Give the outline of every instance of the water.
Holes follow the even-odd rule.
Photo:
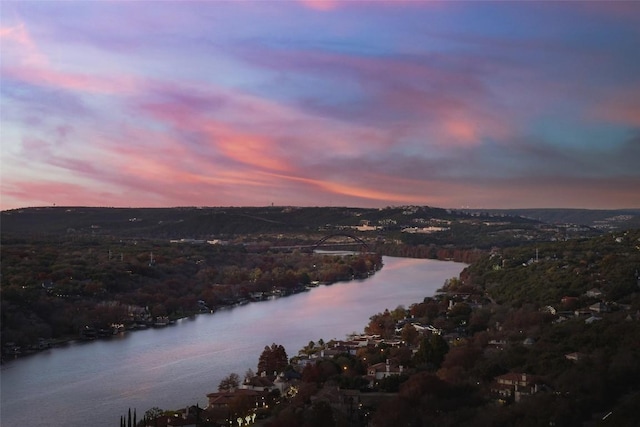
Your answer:
[[[74,343],[6,363],[1,367],[0,386],[1,396],[0,419],[2,427],[100,426],[115,427],[130,408],[136,408],[139,420],[148,408],[174,409],[198,403],[202,408],[207,404],[206,394],[216,391],[221,379],[234,372],[242,377],[248,369],[256,370],[259,356],[266,345],[282,344],[291,358],[311,340],[344,339],[350,332],[361,332],[373,314],[402,305],[408,306],[434,294],[446,279],[457,276],[465,265],[460,263],[384,257],[384,268],[372,277],[362,280],[317,287],[307,292],[284,298],[254,303],[182,320],[166,328],[129,332],[113,338],[86,343]]]

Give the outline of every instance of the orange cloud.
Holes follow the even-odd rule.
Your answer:
[[[209,122],[204,125],[204,129],[208,135],[212,144],[222,153],[230,159],[242,164],[263,169],[282,172],[290,170],[288,163],[277,156],[278,147],[276,143],[268,138],[263,136],[238,131],[220,123],[213,123]]]
[[[395,191],[384,191],[376,189],[372,189],[364,186],[317,179],[290,175],[280,175],[268,174],[287,180],[304,183],[318,188],[325,192],[333,194],[371,200],[386,203],[401,203],[430,204],[436,202],[437,197],[429,194],[411,194]],[[412,188],[430,186],[423,181],[419,181],[395,178],[386,176],[377,176],[372,182],[386,182],[398,188]]]
[[[600,118],[611,122],[624,124],[634,126],[640,126],[640,102],[637,97],[636,99],[613,102],[600,106],[597,110],[594,115]],[[636,96],[640,96],[640,92],[636,92]]]
[[[443,126],[445,131],[452,139],[454,141],[463,145],[474,145],[479,142],[479,138],[477,126],[469,120],[459,119],[446,120]]]
[[[62,206],[79,205],[80,199],[83,205],[90,206],[103,206],[111,201],[118,200],[117,195],[111,192],[98,189],[94,187],[84,186],[72,183],[62,182],[40,181],[22,181],[5,185],[3,182],[3,209],[16,207],[25,206],[24,200],[28,200],[31,206],[48,206],[55,205]]]
[[[101,156],[103,169],[117,171],[117,176],[111,176],[106,179],[116,180],[129,188],[158,187],[158,193],[173,193],[175,197],[183,199],[193,192],[192,200],[197,200],[197,192],[202,193],[223,188],[263,188],[270,185],[263,176],[247,173],[246,169],[226,160],[214,152],[220,149],[216,144],[208,152],[205,146],[195,149],[178,138],[165,133],[137,128],[126,130],[121,139],[130,143],[121,143],[114,147],[110,147],[108,142],[100,142],[103,152]],[[242,158],[242,153],[235,153]],[[108,172],[102,172],[108,175],[113,175]]]

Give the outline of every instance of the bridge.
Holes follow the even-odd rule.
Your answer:
[[[362,239],[358,237],[351,234],[345,233],[334,233],[326,236],[317,241],[314,245],[312,245],[313,250],[317,249],[330,239],[337,237],[344,237],[348,238],[352,240],[356,243],[360,245],[364,252],[369,252],[369,247],[366,242]],[[331,244],[331,246],[342,246],[347,245],[351,246],[355,243],[350,242],[348,243],[340,243],[336,244],[336,243]]]
[[[308,244],[284,246],[273,246],[269,249],[276,250],[292,250],[299,249],[301,250],[308,249],[312,252],[323,247],[344,248],[352,247],[356,244],[359,248],[360,252],[370,252],[370,249],[367,243],[362,239],[354,235],[347,233],[333,233],[323,237],[314,243],[312,244]],[[352,240],[348,242],[341,241],[337,242],[329,242],[330,240],[335,238],[346,238]]]

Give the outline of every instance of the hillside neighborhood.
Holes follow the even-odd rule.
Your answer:
[[[439,293],[407,308],[399,307],[372,316],[363,333],[351,335],[344,340],[311,342],[277,370],[251,372],[232,386],[207,394],[207,407],[178,410],[145,422],[146,426],[252,425],[285,426],[292,425],[397,426],[398,420],[432,422],[442,425],[460,425],[464,420],[479,425],[521,425],[514,420],[531,416],[531,425],[540,425],[542,421],[556,425],[632,425],[638,420],[631,407],[639,398],[637,387],[640,370],[632,355],[637,354],[640,335],[640,277],[633,269],[628,294],[614,299],[603,289],[588,286],[591,280],[582,281],[584,290],[577,294],[572,291],[548,305],[532,301],[516,306],[496,302],[497,293],[492,295],[471,267],[458,278],[449,280]],[[500,260],[513,253],[497,251],[486,258],[494,263],[489,273],[494,274],[510,267]],[[523,271],[535,265],[563,263],[551,256],[540,257],[532,263],[512,267]],[[609,288],[600,258],[595,258],[591,269],[598,268],[597,281]],[[638,246],[640,235],[636,232],[627,234],[618,244],[630,244],[624,250]],[[632,265],[640,260],[640,252],[627,254]],[[424,410],[425,398],[429,399],[431,409]],[[616,409],[616,395],[623,401]],[[623,328],[624,335],[614,336]],[[606,390],[609,396],[598,395]],[[575,382],[576,374],[583,378]]]

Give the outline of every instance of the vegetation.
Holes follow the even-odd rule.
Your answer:
[[[84,338],[91,339],[99,335],[108,335],[123,328],[155,325],[159,319],[172,319],[212,310],[218,307],[276,294],[283,295],[300,291],[312,281],[331,282],[366,276],[381,268],[381,256],[368,253],[350,256],[318,255],[297,251],[288,253],[250,252],[243,246],[172,244],[150,240],[129,240],[87,236],[62,241],[52,237],[18,241],[7,239],[2,248],[1,318],[3,349],[21,347],[25,352],[56,341],[77,336],[82,332]]]
[[[50,209],[3,212],[1,305],[3,350],[7,354],[80,333],[89,340],[109,327],[149,324],[270,295],[300,291],[317,281],[347,280],[371,274],[381,266],[381,254],[464,260],[471,263],[458,278],[448,279],[440,293],[415,304],[374,314],[365,328],[365,345],[342,342],[311,342],[289,361],[284,347],[273,343],[258,357],[258,375],[266,377],[278,372],[288,388],[268,396],[269,409],[240,395],[229,404],[231,414],[250,410],[268,416],[265,426],[462,425],[495,426],[524,425],[637,425],[639,420],[633,409],[640,397],[640,230],[630,229],[605,234],[590,227],[549,226],[530,219],[404,207],[375,210],[336,208],[273,208],[154,210],[132,210]],[[358,251],[352,256],[312,255],[304,247],[332,234],[336,245],[354,244],[378,251]],[[219,390],[232,393],[241,385],[239,375],[231,374],[219,384]],[[216,425],[206,411],[194,408],[197,426]],[[142,423],[178,413],[151,408]],[[121,418],[121,425],[137,425],[135,411]],[[224,240],[224,244],[209,244],[187,240],[171,243],[167,239]],[[437,232],[408,232],[406,227],[441,227]],[[380,226],[370,235],[356,230],[362,224]],[[52,215],[49,229],[37,224],[42,215]],[[507,381],[519,381],[518,388]]]
[[[271,427],[295,425],[312,427],[319,418],[326,425],[363,426],[429,425],[448,426],[464,425],[495,426],[548,425],[581,426],[586,424],[626,426],[637,425],[640,420],[632,407],[640,398],[640,345],[640,229],[590,239],[516,248],[490,253],[469,267],[457,278],[447,281],[442,293],[407,308],[399,307],[372,316],[364,332],[381,337],[356,351],[356,355],[338,353],[304,366],[298,388],[305,390],[304,398],[290,399],[277,408],[266,424]],[[369,384],[363,383],[364,373],[385,361],[404,366],[404,370]],[[316,357],[318,347],[312,342],[300,352],[301,357]],[[337,386],[343,391],[338,401],[324,396]],[[416,331],[415,325],[433,325],[440,332]],[[499,382],[515,376],[521,382],[520,387]],[[574,296],[572,310],[566,308],[566,293]],[[355,396],[358,403],[355,409],[347,404]],[[335,348],[338,343],[329,343],[329,348]]]
[[[0,290],[2,317],[2,346],[5,357],[45,348],[61,340],[79,337],[92,339],[128,328],[168,324],[172,319],[275,294],[282,295],[299,291],[312,282],[331,282],[366,276],[381,267],[381,255],[404,256],[474,262],[493,245],[509,245],[526,233],[528,239],[548,240],[560,234],[566,235],[566,230],[550,230],[531,220],[515,217],[475,215],[429,207],[396,207],[383,209],[266,207],[262,208],[205,208],[137,209],[57,207],[2,211],[2,260]],[[322,248],[341,248],[367,252],[357,256],[315,256],[309,251],[323,242]],[[425,233],[413,231],[430,227],[441,231]]]
[[[259,358],[258,366],[257,369],[259,374],[266,374],[274,372],[277,373],[283,371],[288,364],[288,359],[284,346],[273,343],[270,347],[266,346]]]

